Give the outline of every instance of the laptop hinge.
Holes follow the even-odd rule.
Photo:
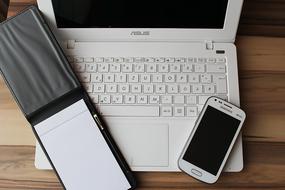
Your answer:
[[[209,40],[206,40],[205,42],[206,50],[213,50],[214,48],[214,46],[213,41]]]
[[[75,40],[67,40],[67,49],[74,49],[75,47]]]

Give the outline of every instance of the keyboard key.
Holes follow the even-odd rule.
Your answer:
[[[202,91],[202,85],[200,84],[196,84],[192,85],[192,91],[194,94],[201,93],[202,93],[203,89]]]
[[[137,74],[129,74],[128,78],[128,82],[133,83],[138,83],[139,81],[139,75]]]
[[[109,71],[109,65],[106,63],[99,63],[98,66],[98,72],[102,73],[106,72],[105,73]]]
[[[178,92],[178,85],[176,84],[169,84],[167,88],[168,93],[173,94],[179,93]]]
[[[192,106],[194,107],[190,106],[192,107],[187,107],[186,110],[186,115],[192,117],[196,117],[198,113],[197,112],[197,107]]]
[[[132,72],[132,64],[128,63],[123,63],[122,66],[122,72],[128,73]]]
[[[108,116],[127,117],[125,116],[132,117],[139,117],[137,116],[144,117],[152,117],[159,116],[159,106],[105,106],[101,105],[103,106],[99,106],[99,112],[104,116]]]
[[[118,57],[116,58],[114,58],[114,62],[117,63],[122,63],[124,60],[124,58]]]
[[[109,104],[111,102],[110,97],[110,95],[99,95],[99,103],[104,104]]]
[[[174,103],[177,104],[184,104],[184,96],[182,95],[176,95],[178,96],[174,96]]]
[[[226,68],[225,64],[207,64],[207,72],[212,73],[224,73],[226,72]]]
[[[110,63],[110,72],[115,73],[121,72],[120,71],[120,64],[116,63],[112,63],[111,65]]]
[[[144,70],[145,65],[140,63],[136,63],[134,66],[134,72],[138,73],[142,73],[146,70]]]
[[[206,63],[207,59],[208,58],[203,58],[201,57],[197,59],[197,62],[200,63]]]
[[[95,93],[103,93],[105,90],[105,85],[103,84],[94,84],[94,88],[93,89]]]
[[[113,63],[114,62],[114,58],[110,57],[107,57],[103,60],[107,63]]]
[[[134,57],[134,62],[136,63],[140,63],[144,62],[144,58],[140,57],[136,57],[135,59]]]
[[[137,98],[137,103],[140,104],[147,104],[147,96],[145,95],[138,95]]]
[[[151,78],[150,74],[142,74],[140,78],[141,82],[144,83],[150,83],[151,79]]]
[[[77,63],[83,63],[84,62],[84,58],[82,57],[74,57],[74,62]]]
[[[94,58],[92,57],[85,57],[84,60],[84,62],[89,63],[93,63],[94,62]]]
[[[199,74],[191,73],[193,74],[188,74],[188,82],[193,83],[199,83]]]
[[[162,83],[163,79],[163,78],[161,74],[154,74],[152,78],[153,79],[152,82],[157,83]]]
[[[172,116],[172,107],[170,106],[165,106],[161,107],[161,116],[167,117],[168,116]]]
[[[151,73],[155,73],[156,71],[156,64],[150,63],[148,64],[146,64],[146,72]]]
[[[109,93],[116,93],[117,91],[117,85],[115,84],[107,84],[106,87],[106,92]]]
[[[122,104],[123,102],[123,96],[121,95],[112,95],[111,97],[113,105],[114,104]]]
[[[175,61],[175,59],[173,58],[167,58],[166,57],[165,62],[170,63],[174,63]]]
[[[104,82],[109,83],[113,83],[114,81],[114,74],[105,74],[104,77]]]
[[[168,95],[163,95],[165,96],[162,96],[161,100],[162,104],[172,104],[172,96]]]
[[[212,94],[216,92],[215,91],[214,85],[203,85],[204,87],[204,93],[208,94]]]
[[[174,116],[180,117],[184,117],[184,107],[182,106],[178,107],[174,107]]]
[[[143,92],[147,94],[152,94],[154,90],[154,88],[152,84],[144,84],[143,87]]]
[[[226,59],[224,58],[217,58],[216,61],[216,63],[225,63],[226,61]]]
[[[98,63],[102,63],[104,60],[105,59],[101,57],[97,57],[96,59],[95,57],[95,62]]]
[[[128,63],[133,63],[134,62],[134,58],[130,57],[126,58],[125,57],[125,62]]]
[[[135,102],[135,96],[133,95],[125,95],[124,100],[126,104],[134,104]]]
[[[205,65],[203,64],[195,64],[194,67],[195,72],[200,73],[204,73],[205,71]]]
[[[169,68],[168,64],[159,64],[158,67],[158,72],[163,73],[168,73],[169,72]]]
[[[201,74],[201,82],[204,83],[211,83],[212,81],[212,77],[211,79],[212,75],[210,74]]]
[[[149,103],[152,104],[159,104],[159,102],[160,100],[158,95],[151,95],[149,98]]]
[[[162,58],[156,58],[155,61],[157,63],[161,63],[165,62],[165,58],[161,57]]]
[[[147,58],[146,57],[144,61],[147,63],[154,63],[155,61],[155,59],[150,57]]]
[[[126,74],[118,73],[119,74],[115,74],[115,82],[122,83],[126,83],[127,79],[127,75]]]
[[[214,58],[208,58],[207,61],[209,63],[215,63],[216,61],[216,59]]]
[[[101,74],[96,73],[92,73],[91,76],[91,82],[100,83],[104,82],[103,81],[103,75]]]
[[[190,85],[188,84],[180,84],[179,87],[179,92],[185,94],[189,94],[190,92]]]
[[[185,58],[175,58],[175,62],[179,63],[183,63],[187,61],[186,60]]]
[[[217,93],[227,93],[227,83],[226,79],[227,81],[226,75],[218,75],[214,77],[214,81],[216,85],[216,89]]]
[[[176,79],[177,82],[180,83],[186,83],[187,81],[187,75],[185,74],[177,74]]]
[[[166,85],[162,84],[157,84],[156,87],[156,91],[155,89],[156,93],[161,94],[165,94],[166,92]]]
[[[173,74],[165,74],[164,79],[164,81],[168,83],[172,83],[175,82],[175,75]]]
[[[193,95],[187,95],[186,98],[186,102],[187,104],[191,104],[195,105],[197,102],[197,96]]]
[[[127,84],[119,84],[118,87],[118,91],[121,93],[128,93],[129,91],[129,85]]]
[[[97,66],[96,68],[96,64],[91,64],[93,63],[89,64],[86,64],[86,71],[89,72],[96,72]]]
[[[131,87],[131,92],[134,93],[141,93],[142,91],[141,85],[139,84],[132,84]]]
[[[202,105],[204,105],[207,100],[210,96],[199,96],[198,99],[198,103]]]
[[[189,57],[187,60],[188,63],[195,63],[195,59],[193,57]]]
[[[186,64],[183,64],[182,68],[182,72],[187,73],[189,73],[194,72],[193,67],[193,65],[189,63],[184,63]]]
[[[170,72],[175,73],[180,73],[180,64],[176,63],[174,63],[170,65]]]

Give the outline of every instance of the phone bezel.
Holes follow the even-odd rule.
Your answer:
[[[219,98],[215,97],[210,97],[206,102],[204,107],[199,117],[198,117],[194,127],[187,141],[179,158],[178,163],[178,167],[189,175],[197,179],[207,183],[215,183],[220,175],[223,168],[229,155],[238,136],[245,119],[246,115],[244,111],[234,105],[231,104]],[[205,170],[202,169],[194,165],[183,159],[183,157],[195,133],[208,106],[211,106],[228,115],[237,119],[241,121],[228,149],[226,154],[220,167],[216,175],[214,175]],[[202,175],[200,176],[192,172],[193,169],[201,173]]]

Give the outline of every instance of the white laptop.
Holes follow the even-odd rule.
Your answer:
[[[38,0],[39,7],[64,50],[79,77],[99,111],[105,120],[111,133],[131,168],[135,171],[179,171],[177,164],[178,157],[199,113],[208,97],[214,95],[239,105],[239,90],[236,49],[234,43],[243,1],[239,0],[194,1],[185,0],[181,1],[159,0],[154,1],[108,0]],[[229,159],[224,171],[240,171],[243,167],[242,139],[240,135]],[[35,164],[38,169],[47,169],[51,168],[40,147],[37,144]]]

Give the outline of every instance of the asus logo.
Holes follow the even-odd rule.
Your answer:
[[[131,35],[150,35],[150,31],[133,31],[132,30]]]

